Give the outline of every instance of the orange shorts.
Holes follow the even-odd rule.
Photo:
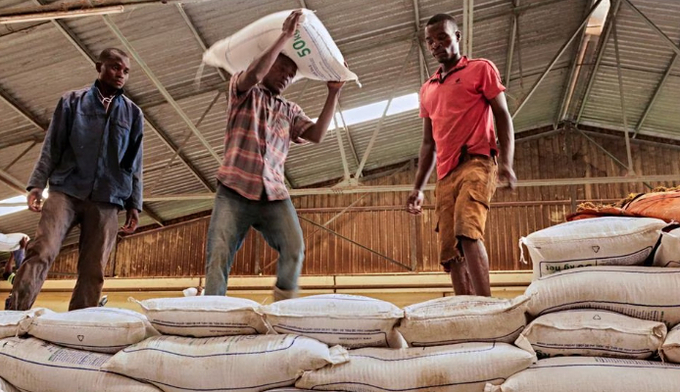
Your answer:
[[[450,272],[450,262],[455,261],[461,261],[463,255],[459,245],[459,237],[465,237],[476,240],[483,240],[486,221],[491,199],[495,193],[497,177],[497,164],[495,158],[482,156],[470,156],[450,173],[442,179],[437,182],[435,194],[436,198],[435,210],[438,221],[437,228],[439,235],[440,261],[446,271]]]

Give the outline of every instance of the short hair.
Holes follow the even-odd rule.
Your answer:
[[[435,15],[429,19],[426,25],[427,26],[433,25],[442,22],[449,22],[453,24],[454,28],[455,29],[459,28],[454,18],[451,16],[447,14],[437,14]]]
[[[123,51],[117,48],[107,48],[102,51],[99,56],[98,61],[102,63],[108,60],[112,59],[116,56],[127,58],[129,58],[129,56]]]
[[[280,54],[276,57],[283,59],[283,61],[289,62],[291,64],[295,67],[296,73],[298,69],[297,63],[289,57],[286,55],[282,53],[278,53]]]

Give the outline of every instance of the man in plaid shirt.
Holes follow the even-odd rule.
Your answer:
[[[293,298],[297,291],[297,281],[300,274],[304,257],[304,245],[301,227],[284,182],[284,166],[290,142],[300,143],[304,141],[318,143],[323,139],[334,114],[338,98],[344,82],[327,82],[328,96],[317,122],[310,120],[298,105],[280,96],[296,75],[297,69],[296,63],[280,52],[293,37],[302,14],[301,10],[295,10],[285,20],[280,37],[243,71],[232,76],[229,87],[227,128],[225,138],[224,160],[217,174],[219,182],[208,234],[205,295],[222,295],[226,294],[228,277],[235,255],[250,227],[260,231],[269,245],[279,253],[276,284],[274,288],[274,300]]]

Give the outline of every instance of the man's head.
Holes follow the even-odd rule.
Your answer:
[[[454,18],[447,14],[437,14],[428,21],[425,31],[425,37],[428,48],[433,56],[436,58],[439,63],[445,63],[456,59],[459,55],[459,43],[461,39],[461,34],[456,23]]]
[[[126,53],[119,49],[115,48],[109,48],[102,51],[96,64],[96,69],[99,74],[98,78],[101,83],[112,89],[122,89],[129,77],[130,63],[129,59]]]
[[[297,66],[293,60],[283,54],[279,54],[275,62],[265,77],[263,78],[262,83],[266,88],[276,94],[282,93],[291,83],[297,72]]]

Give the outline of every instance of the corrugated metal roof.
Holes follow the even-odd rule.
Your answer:
[[[414,0],[386,0],[377,2],[306,0],[307,7],[317,12],[363,84],[363,89],[348,82],[339,101],[345,110],[419,91],[420,75],[417,46],[406,63],[406,57],[416,37],[416,22],[422,28],[433,14],[446,12],[461,20],[464,0],[417,0],[420,21],[415,20]],[[52,22],[37,22],[0,26],[0,86],[41,124],[46,124],[61,93],[91,84],[96,76],[91,64]],[[175,5],[127,7],[125,13],[109,16],[192,122],[196,123],[225,84],[214,69],[206,66],[199,88],[194,85],[202,54],[200,46]],[[513,112],[562,45],[577,28],[591,4],[591,0],[522,0],[518,9],[519,32],[507,94],[510,108]],[[624,4],[619,15],[619,33],[629,125],[636,126],[673,53],[646,24]],[[175,145],[207,181],[213,182],[218,163],[132,59],[132,73],[126,89],[151,122]],[[300,7],[299,0],[193,1],[182,6],[208,46],[269,13]],[[514,9],[510,0],[476,0],[474,14],[473,55],[494,61],[502,75],[505,71]],[[146,188],[155,195],[206,192],[205,187],[178,158],[166,168],[175,153],[147,126],[144,163]],[[517,131],[533,129],[555,122],[580,37],[564,53],[514,121]],[[370,170],[417,157],[421,138],[421,122],[415,110],[386,118],[365,168]],[[306,186],[342,177],[344,172],[336,135],[332,130],[320,145],[292,146],[285,170],[296,186]],[[621,124],[613,44],[609,44],[584,114],[584,122],[617,129]],[[647,118],[641,133],[680,137],[676,126],[680,121],[678,107],[680,75],[676,67]],[[1,150],[0,167],[4,167],[24,150],[39,130],[5,104],[0,104],[0,146],[14,145]],[[100,16],[62,20],[90,54],[97,55],[103,48],[122,45]],[[633,0],[675,42],[680,42],[680,3],[668,0]],[[327,96],[324,82],[298,81],[284,95],[299,104],[310,117],[317,117]],[[222,95],[197,128],[217,153],[222,154],[225,125],[226,100]],[[212,202],[155,202],[148,205],[166,220],[209,208]],[[349,126],[350,137],[360,161],[378,121]],[[8,170],[21,181],[27,181],[39,151],[39,144]],[[3,218],[0,230],[35,227],[37,215],[23,212]],[[341,133],[350,171],[354,174],[358,165],[345,132]],[[584,64],[573,100],[579,103],[590,64]],[[0,9],[35,6],[30,0],[3,0]],[[436,61],[426,52],[426,65],[431,73],[437,69]],[[11,189],[0,186],[1,199],[16,194]],[[101,0],[102,6],[114,0]]]
[[[629,130],[634,130],[641,119],[664,73],[672,62],[673,50],[623,1],[617,17],[617,32],[627,120]],[[581,121],[587,124],[623,130],[623,123],[614,39],[613,32],[607,43],[601,65],[584,109]],[[675,138],[680,138],[677,124],[680,123],[680,113],[678,109],[680,77],[679,69],[676,65],[669,77],[656,103],[652,108],[639,133]],[[673,42],[680,43],[680,3],[666,0],[634,0],[633,4],[664,32]]]

